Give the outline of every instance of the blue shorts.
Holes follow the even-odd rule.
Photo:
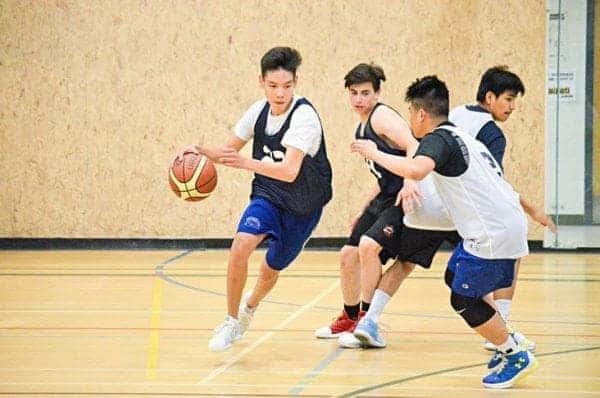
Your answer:
[[[455,274],[451,284],[451,290],[456,293],[467,297],[478,298],[482,297],[495,290],[511,286],[513,281],[516,259],[486,259],[475,256],[465,251],[461,241],[455,249],[448,263],[448,269]]]
[[[267,234],[266,240],[268,247],[266,258],[267,265],[276,270],[281,270],[287,267],[299,254],[320,219],[322,212],[322,208],[307,216],[301,217],[285,211],[277,207],[268,200],[261,198],[256,198],[251,200],[240,220],[237,231],[256,235]]]

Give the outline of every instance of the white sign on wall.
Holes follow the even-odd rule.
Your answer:
[[[560,1],[560,11],[558,0],[548,0],[546,12],[547,23],[546,60],[547,64],[545,129],[546,133],[545,172],[546,177],[545,190],[546,211],[552,214],[583,216],[585,209],[585,101],[587,0]]]

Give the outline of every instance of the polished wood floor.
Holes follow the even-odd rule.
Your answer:
[[[524,260],[512,313],[513,324],[537,343],[538,370],[510,391],[488,391],[480,383],[489,354],[482,349],[482,341],[451,310],[442,277],[448,253],[438,253],[432,271],[416,271],[391,301],[381,321],[389,347],[382,350],[344,350],[337,347],[335,340],[316,340],[312,334],[338,314],[340,303],[337,252],[307,251],[282,275],[276,288],[258,310],[249,332],[227,353],[210,353],[206,347],[210,334],[226,313],[224,294],[226,251],[0,251],[0,396],[57,396],[106,397],[123,396],[267,396],[462,397],[600,397],[600,255],[575,253],[534,253]],[[253,283],[263,251],[256,254],[251,261],[249,284]]]

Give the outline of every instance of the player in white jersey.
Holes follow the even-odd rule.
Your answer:
[[[414,82],[407,90],[406,99],[409,103],[410,123],[414,135],[421,140],[414,158],[407,159],[380,152],[374,145],[364,140],[356,140],[351,147],[353,151],[378,163],[389,170],[406,178],[421,180],[430,174],[441,199],[464,242],[457,246],[449,262],[446,272],[446,282],[451,290],[451,305],[470,327],[497,346],[505,358],[499,367],[482,379],[484,386],[490,388],[507,388],[534,369],[537,363],[533,354],[524,347],[518,345],[510,335],[504,322],[493,306],[486,299],[489,293],[500,288],[506,288],[512,284],[515,260],[527,254],[527,222],[517,194],[504,179],[502,170],[484,145],[447,121],[449,95],[445,84],[435,76],[427,76]]]
[[[482,75],[476,98],[477,104],[468,104],[459,106],[450,111],[449,120],[478,140],[484,143],[501,168],[507,143],[505,137],[497,122],[505,122],[516,108],[516,98],[525,93],[525,88],[519,76],[512,72],[505,66],[496,66],[489,69]],[[520,259],[515,264],[515,277],[510,287],[493,292],[493,299],[496,307],[502,318],[507,322],[515,291]],[[550,217],[537,209],[527,200],[520,195],[520,202],[523,207],[532,217],[555,232],[556,228]],[[535,351],[535,342],[526,339],[521,333],[515,332],[515,338],[521,342],[527,344],[531,350]],[[489,350],[497,349],[492,343],[486,340],[483,347]],[[497,361],[499,356],[495,356]]]

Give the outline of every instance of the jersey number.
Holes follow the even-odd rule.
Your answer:
[[[502,171],[499,167],[495,160],[489,153],[485,152],[480,152],[480,153],[484,159],[486,159],[488,163],[497,174],[501,177],[503,176]]]

